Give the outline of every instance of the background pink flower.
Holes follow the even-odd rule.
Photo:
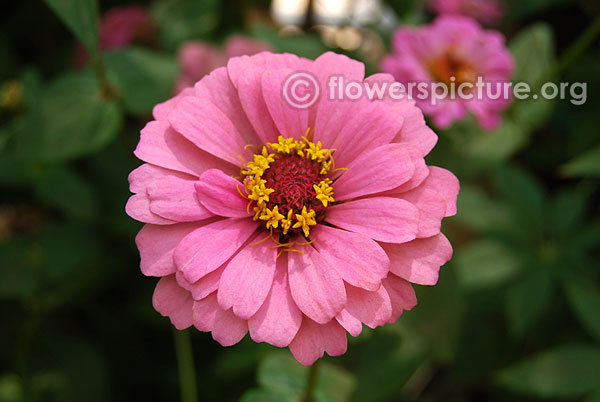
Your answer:
[[[493,24],[497,22],[502,18],[504,11],[502,3],[497,0],[430,0],[428,3],[429,8],[433,11],[439,14],[453,14],[471,17],[485,24]]]
[[[121,7],[115,7],[107,11],[101,18],[99,30],[99,45],[101,50],[119,49],[135,42],[145,43],[153,40],[155,33],[155,28],[152,18],[145,6],[123,6]],[[88,57],[87,53],[80,44],[77,49],[76,58],[76,66],[81,67],[87,63]]]
[[[298,361],[307,366],[326,353],[333,356],[346,353],[347,333],[358,337],[364,324],[372,328],[395,322],[403,312],[417,304],[411,284],[433,285],[437,282],[439,269],[452,255],[452,247],[440,230],[442,218],[455,214],[459,183],[451,172],[426,165],[424,158],[434,146],[438,137],[426,126],[421,112],[412,101],[375,100],[339,101],[322,97],[308,109],[294,109],[283,98],[282,85],[292,71],[310,72],[323,88],[330,74],[343,75],[346,80],[365,81],[363,63],[329,52],[312,61],[294,55],[263,53],[253,56],[236,57],[175,97],[155,107],[153,120],[146,125],[134,154],[146,163],[129,174],[131,196],[126,207],[128,215],[146,224],[135,239],[141,255],[141,270],[145,275],[161,277],[153,296],[154,307],[180,330],[193,325],[200,331],[208,331],[223,347],[238,343],[248,332],[253,340],[289,348]],[[394,81],[390,75],[378,74],[365,80]]]
[[[449,85],[453,76],[457,85],[466,82],[475,83],[478,77],[482,77],[483,82],[490,82],[494,91],[498,83],[508,82],[514,68],[512,55],[505,46],[503,34],[492,30],[484,30],[472,19],[459,16],[441,16],[432,23],[424,26],[400,28],[394,35],[391,54],[383,60],[381,70],[391,74],[399,81],[406,84],[410,82],[442,82]],[[470,99],[450,98],[438,99],[435,105],[431,100],[431,96],[427,99],[420,99],[416,96],[417,104],[427,114],[432,116],[434,124],[441,128],[448,128],[454,121],[463,119],[468,111],[473,114],[482,128],[486,130],[491,130],[497,127],[501,120],[501,113],[511,102],[511,96],[501,96],[497,99],[490,98],[484,89],[482,99]]]
[[[272,51],[271,45],[240,35],[234,35],[227,40],[222,49],[206,42],[198,41],[190,41],[185,43],[180,47],[178,56],[181,67],[181,73],[176,84],[175,91],[178,92],[187,87],[192,86],[199,80],[207,74],[219,67],[224,66],[229,58],[246,55],[252,55],[264,51]]]

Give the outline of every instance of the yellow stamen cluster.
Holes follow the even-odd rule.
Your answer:
[[[333,193],[333,188],[330,186],[332,183],[330,179],[325,180],[320,182],[318,186],[316,185],[312,185],[316,193],[316,198],[322,202],[323,206],[327,207],[329,202],[334,202]]]
[[[253,161],[249,162],[242,170],[248,201],[248,212],[253,202],[254,220],[263,220],[267,229],[274,229],[281,228],[282,235],[287,235],[290,230],[300,228],[307,238],[310,232],[310,227],[316,225],[316,212],[311,208],[303,207],[302,211],[282,210],[280,205],[269,206],[270,196],[275,190],[266,186],[267,181],[263,177],[266,172],[277,158],[287,155],[297,155],[320,164],[320,175],[327,174],[331,169],[333,160],[332,155],[333,149],[324,149],[320,141],[312,142],[306,136],[299,140],[279,136],[277,143],[270,143],[262,147],[261,153],[253,155]],[[331,179],[326,179],[313,186],[317,199],[326,207],[334,201],[332,183]]]

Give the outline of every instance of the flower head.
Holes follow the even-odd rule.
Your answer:
[[[181,72],[175,87],[175,91],[178,92],[193,85],[204,76],[219,67],[224,66],[229,58],[247,55],[251,55],[273,49],[266,43],[257,41],[241,35],[233,35],[225,43],[222,49],[218,48],[213,45],[206,42],[198,41],[189,41],[184,43],[179,49],[178,56],[181,67]]]
[[[252,340],[289,348],[300,363],[309,365],[324,354],[341,355],[347,350],[347,332],[358,337],[364,324],[372,328],[396,321],[403,311],[417,304],[411,283],[431,285],[437,282],[439,267],[451,258],[452,248],[440,231],[441,219],[454,214],[459,182],[449,171],[425,165],[424,157],[433,147],[437,139],[412,101],[375,100],[331,101],[324,97],[309,108],[297,109],[285,102],[281,86],[292,71],[311,72],[322,86],[331,74],[342,74],[348,79],[364,82],[364,65],[347,57],[328,52],[313,61],[286,54],[264,53],[252,56],[237,57],[153,110],[154,119],[144,127],[135,155],[146,163],[129,174],[132,195],[125,209],[131,217],[146,223],[136,238],[143,274],[161,277],[153,296],[153,306],[179,329],[194,325],[198,330],[211,332],[214,339],[224,346],[233,345],[249,333]],[[391,75],[379,74],[373,78],[393,82]]]
[[[432,116],[434,124],[441,128],[448,128],[454,121],[463,119],[468,111],[473,114],[482,128],[486,130],[491,130],[497,127],[501,119],[501,113],[511,102],[509,91],[503,89],[503,85],[508,82],[513,70],[513,58],[504,44],[504,37],[498,31],[484,30],[473,20],[465,17],[448,15],[440,17],[428,25],[416,28],[401,28],[395,34],[393,41],[393,52],[385,58],[382,64],[382,70],[393,75],[397,80],[408,85],[412,83],[441,83],[458,88],[462,86],[464,96],[446,96],[432,100],[436,95],[432,89],[427,98],[416,96],[417,103],[425,113]],[[485,87],[480,91],[476,88],[476,84],[480,77]]]
[[[485,24],[493,24],[499,21],[503,15],[503,5],[497,0],[430,0],[427,5],[435,12],[439,14],[445,14],[462,15],[471,17]]]
[[[99,30],[99,45],[101,50],[116,50],[135,42],[147,43],[153,40],[155,33],[154,23],[150,14],[146,8],[142,6],[126,6],[110,8],[101,18]],[[76,59],[76,65],[82,67],[87,62],[88,56],[83,47],[79,46],[77,50]]]

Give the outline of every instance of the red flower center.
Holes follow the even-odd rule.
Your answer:
[[[264,173],[263,177],[266,181],[266,187],[276,190],[270,196],[267,206],[271,208],[277,205],[281,213],[285,215],[288,210],[301,211],[305,206],[307,210],[313,209],[316,213],[315,219],[319,222],[323,221],[325,208],[322,202],[316,198],[316,192],[313,186],[317,185],[328,177],[324,174],[320,174],[321,168],[321,164],[309,159],[300,156],[296,154],[278,155],[276,159]]]

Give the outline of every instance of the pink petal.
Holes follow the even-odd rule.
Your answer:
[[[414,101],[407,98],[402,100],[400,99],[392,99],[388,97],[383,100],[392,107],[393,112],[403,117],[404,121],[402,128],[396,137],[392,142],[400,142],[410,144],[420,150],[420,155],[423,156],[427,155],[435,145],[437,141],[437,136],[426,124],[421,110],[416,106]],[[396,81],[392,75],[388,74],[375,74],[366,78],[364,82],[370,84],[377,83],[381,85],[386,82],[390,84]]]
[[[267,52],[263,52],[250,56],[233,57],[228,60],[227,68],[230,79],[234,86],[240,91],[239,82],[242,76],[247,71],[257,67],[262,67],[263,70],[273,70],[282,68],[297,69],[301,70],[306,68],[313,62],[306,59],[299,58],[298,56],[288,53],[279,54]]]
[[[459,181],[454,174],[447,170],[439,167],[431,166],[429,175],[423,184],[428,187],[435,189],[444,199],[446,203],[446,207],[445,216],[452,216],[456,214],[456,207],[457,197],[460,187]]]
[[[390,271],[396,275],[410,282],[423,285],[433,285],[437,283],[440,267],[451,259],[453,251],[450,243],[444,235],[440,233],[435,236],[428,238],[420,238],[404,244],[381,244],[390,258]]]
[[[234,314],[231,309],[225,311],[220,309],[217,313],[212,331],[212,335],[213,339],[223,346],[231,346],[237,343],[245,336],[248,331],[247,321],[236,316]]]
[[[347,338],[344,329],[338,324],[336,320],[332,320],[323,325],[317,323],[303,316],[302,325],[296,336],[289,346],[291,352],[298,362],[306,366],[312,365],[318,359],[326,352],[331,356],[338,356],[344,354],[347,348]]]
[[[196,177],[194,176],[176,171],[163,168],[148,163],[144,163],[135,169],[129,174],[128,179],[130,186],[130,191],[133,193],[145,193],[148,186],[155,180],[168,176],[173,176],[185,179],[192,180]]]
[[[176,269],[173,259],[173,252],[182,239],[193,230],[199,227],[203,223],[182,223],[165,226],[161,226],[149,224],[145,225],[140,231],[136,237],[135,241],[140,253],[141,262],[140,267],[143,274],[149,276],[165,276],[175,273]]]
[[[186,279],[181,271],[176,271],[176,278],[179,285],[190,292],[194,300],[201,300],[217,290],[221,276],[225,268],[225,264],[206,275],[195,282],[191,283]]]
[[[127,214],[134,219],[145,223],[159,225],[170,225],[176,223],[175,221],[163,218],[155,214],[150,211],[150,201],[148,198],[147,194],[135,194],[129,198],[125,208]]]
[[[194,282],[218,268],[236,253],[258,227],[258,223],[248,219],[224,219],[199,228],[192,232],[181,241],[174,254],[174,260],[178,270],[182,271],[187,281]]]
[[[299,138],[303,136],[309,127],[308,120],[308,109],[300,109],[291,105],[282,94],[283,89],[286,81],[294,71],[289,69],[282,69],[280,70],[266,70],[262,75],[261,79],[262,95],[271,117],[279,133],[286,138],[290,137]]]
[[[162,168],[151,164],[145,163],[132,171],[129,176],[130,190],[136,194],[129,199],[126,208],[126,212],[133,218],[142,222],[160,225],[169,225],[177,222],[173,220],[164,218],[153,213],[150,209],[150,202],[147,192],[147,187],[154,181],[168,176],[172,176],[184,179],[193,179],[193,176],[172,170]]]
[[[239,99],[238,92],[233,85],[230,79],[226,68],[218,68],[198,82],[195,86],[196,97],[203,99],[210,99],[218,109],[224,113],[243,137],[246,144],[253,144],[257,146],[260,144],[260,140],[254,131],[243,109]]]
[[[410,202],[419,209],[420,212],[417,237],[429,237],[440,233],[442,219],[445,215],[446,203],[439,193],[423,185],[399,195],[399,197]]]
[[[232,308],[235,315],[246,320],[255,314],[262,305],[270,291],[274,275],[276,263],[277,249],[273,248],[274,242],[270,239],[259,244],[245,246],[226,266],[223,274],[220,280],[218,294],[218,301],[221,307],[226,310]],[[260,233],[252,239],[251,244],[264,239],[264,233]]]
[[[302,321],[302,314],[296,305],[292,297],[288,281],[288,275],[287,258],[283,257],[277,259],[277,267],[270,292],[263,304],[256,314],[250,319],[248,323],[250,335],[255,342],[266,342],[278,347],[283,347],[288,346],[295,336],[299,329]]]
[[[364,64],[345,55],[337,54],[333,52],[325,52],[312,62],[309,66],[310,71],[316,78],[319,83],[321,92],[318,100],[310,110],[311,114],[310,122],[315,128],[315,140],[321,140],[325,144],[329,139],[333,140],[337,134],[341,125],[333,126],[334,132],[329,136],[330,131],[320,129],[324,128],[316,122],[321,121],[326,121],[331,117],[333,112],[343,106],[348,106],[358,102],[340,102],[336,99],[330,99],[329,93],[330,89],[329,85],[330,79],[333,75],[343,76],[345,82],[355,81],[362,82],[364,78],[365,70]],[[347,113],[346,118],[351,115]]]
[[[177,107],[169,115],[169,121],[174,129],[179,132],[190,141],[203,150],[236,166],[240,166],[240,155],[246,160],[251,158],[251,153],[243,148],[248,144],[243,135],[239,133],[229,118],[211,102],[194,96],[182,98]]]
[[[386,144],[363,153],[348,165],[347,170],[334,184],[334,195],[336,200],[345,200],[388,190],[395,188],[408,181],[413,176],[415,168],[408,149],[403,144]]]
[[[218,312],[222,310],[218,304],[216,291],[205,298],[193,302],[193,325],[200,331],[205,332],[209,332],[213,329]]]
[[[421,150],[422,156],[427,155],[433,148],[437,142],[438,138],[436,134],[426,125],[422,111],[411,101],[398,102],[391,108],[404,117],[404,124],[400,131],[399,136],[392,141],[395,142],[402,142],[410,144]]]
[[[389,266],[389,260],[384,250],[375,241],[364,235],[334,228],[324,225],[318,225],[311,231],[311,239],[316,241],[313,244],[323,258],[339,273],[343,280],[355,286],[370,290],[377,290],[381,284],[381,279],[387,275]]]
[[[359,109],[355,115],[347,116],[347,122],[340,131],[333,144],[324,144],[325,147],[338,149],[334,154],[336,163],[336,167],[346,167],[363,152],[381,145],[390,143],[391,141],[401,129],[403,122],[402,116],[393,113],[390,106],[382,102],[366,102],[363,107]]]
[[[362,331],[362,325],[361,321],[354,316],[355,315],[350,314],[346,308],[344,308],[337,314],[335,318],[338,323],[349,333],[354,337],[359,336]]]
[[[421,155],[421,151],[411,145],[405,145],[411,155],[411,157],[414,167],[415,167],[413,175],[408,181],[401,185],[396,188],[382,194],[380,195],[385,195],[396,194],[408,191],[419,186],[426,178],[430,173],[429,167],[426,164],[424,159]]]
[[[279,132],[272,119],[262,93],[261,79],[264,72],[263,68],[254,68],[241,73],[238,79],[238,88],[239,98],[243,109],[258,136],[263,144],[270,142],[276,142]]]
[[[400,316],[404,310],[411,310],[417,303],[416,295],[410,283],[394,275],[390,275],[385,279],[383,281],[383,285],[390,298],[392,307],[392,314],[389,323],[395,322]]]
[[[184,329],[192,325],[192,311],[193,301],[190,294],[178,285],[173,274],[160,279],[154,291],[153,298],[153,307],[162,315],[170,318],[171,323],[179,330]]]
[[[202,220],[214,216],[211,212],[204,207],[197,199],[194,185],[194,181],[183,179],[173,176],[166,176],[162,178],[154,181],[148,186],[147,191],[150,202],[150,211],[164,218],[180,222],[190,222]]]
[[[327,209],[326,221],[344,229],[365,235],[375,240],[396,243],[402,243],[415,239],[418,230],[419,212],[417,208],[408,201],[387,197],[372,197],[333,206]]]
[[[327,323],[344,307],[346,300],[344,285],[340,276],[312,246],[306,246],[302,248],[303,253],[293,252],[288,252],[288,261],[289,281],[292,297],[301,311],[313,320],[319,323]]]
[[[323,146],[327,148],[333,148],[336,139],[340,132],[349,121],[351,116],[356,116],[369,103],[365,100],[359,100],[355,102],[343,102],[328,99],[329,94],[326,96],[321,94],[321,98],[316,107],[316,113],[314,125],[314,141],[322,141]]]
[[[195,184],[198,199],[205,208],[216,215],[235,218],[249,217],[247,210],[248,200],[241,196],[240,192],[245,192],[245,188],[243,184],[237,180],[221,171],[216,169],[211,169],[204,172]]]
[[[383,285],[377,291],[369,291],[359,288],[354,287],[350,285],[346,287],[347,297],[347,303],[345,308],[348,312],[366,325],[372,328],[383,325],[388,322],[392,314],[392,307],[390,298]]]
[[[223,346],[230,346],[239,342],[245,335],[248,329],[246,321],[235,316],[230,309],[225,311],[218,305],[216,292],[209,296],[193,303],[193,324],[199,330],[205,332],[212,332],[212,337]]]
[[[151,121],[142,129],[140,140],[134,153],[138,158],[144,161],[161,167],[186,173],[197,176],[205,170],[209,168],[217,168],[235,174],[236,170],[236,166],[239,166],[239,157],[233,166],[200,149],[181,135],[172,129],[168,122],[164,121]]]
[[[193,88],[185,88],[179,92],[176,96],[164,102],[157,104],[153,109],[152,113],[154,118],[159,121],[167,121],[168,114],[175,108],[177,104],[183,97],[192,95],[194,92]]]

